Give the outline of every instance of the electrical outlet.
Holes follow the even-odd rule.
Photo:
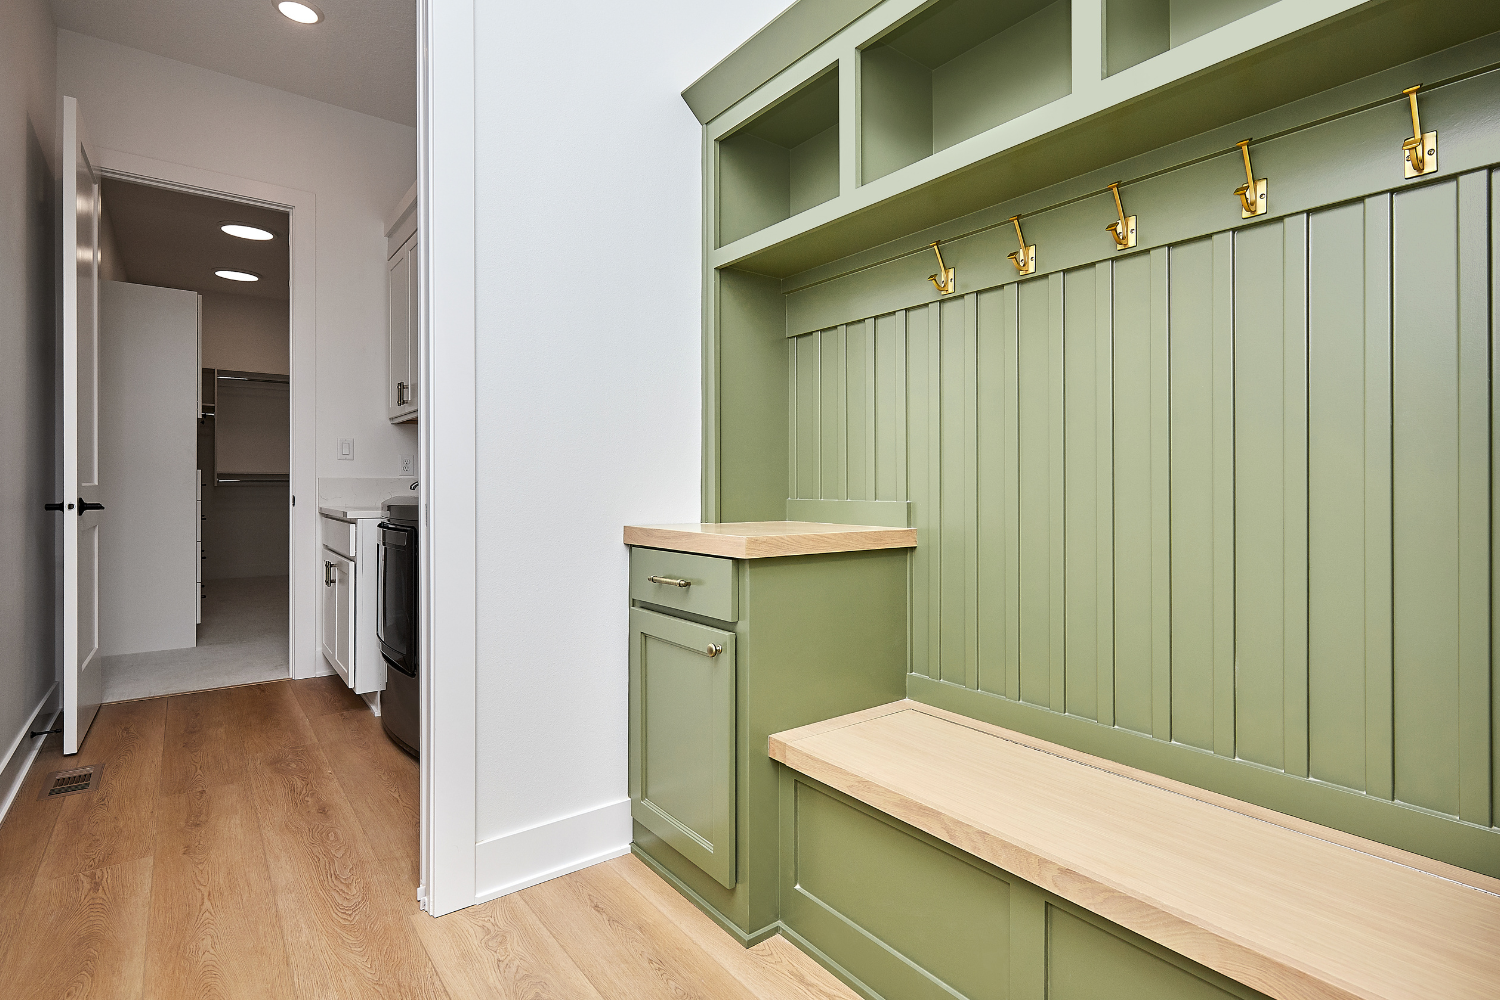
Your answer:
[[[342,438],[337,440],[337,459],[343,461],[353,461],[354,457],[354,439],[350,438]]]
[[[400,455],[400,467],[402,476],[411,476],[415,475],[415,465],[414,456],[409,454]]]

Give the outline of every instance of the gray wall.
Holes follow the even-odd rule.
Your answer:
[[[0,628],[0,756],[7,753],[54,680],[55,514],[43,512],[42,503],[57,499],[54,435],[54,287],[53,220],[57,102],[55,33],[45,0],[0,0],[0,215],[0,423]],[[0,776],[6,777],[6,758],[0,757]],[[10,785],[0,782],[0,802]]]

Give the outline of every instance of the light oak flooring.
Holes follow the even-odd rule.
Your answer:
[[[241,1000],[352,1000],[356,998],[630,1000],[661,997],[736,1000],[854,1000],[856,995],[779,936],[745,951],[638,860],[628,856],[435,920],[418,910],[417,767],[387,739],[362,701],[332,677],[219,690],[104,706],[79,756],[63,759],[56,736],[48,739],[0,830],[0,993],[16,1000]],[[37,798],[48,772],[90,763],[106,764],[101,788],[48,801]]]

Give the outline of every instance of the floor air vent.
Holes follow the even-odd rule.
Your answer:
[[[94,790],[98,788],[102,777],[103,765],[91,765],[83,767],[54,772],[48,776],[39,798],[44,799]]]

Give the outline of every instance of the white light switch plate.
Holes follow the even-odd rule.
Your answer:
[[[413,455],[406,454],[400,456],[400,474],[403,476],[411,476],[415,475],[415,464]]]
[[[353,461],[354,457],[354,439],[350,438],[340,438],[337,443],[337,459],[344,461]]]

